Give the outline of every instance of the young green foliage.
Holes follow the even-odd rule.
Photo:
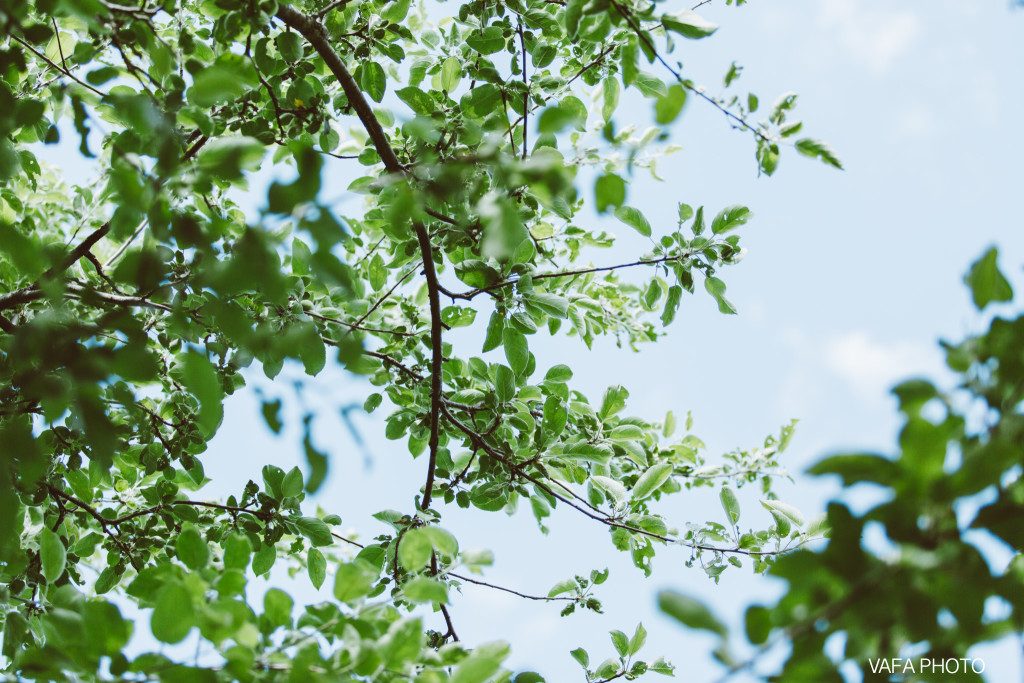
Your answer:
[[[574,387],[572,369],[543,358],[544,336],[566,334],[589,346],[603,334],[638,348],[661,335],[699,280],[723,312],[733,313],[720,272],[743,258],[740,238],[751,211],[740,204],[717,212],[707,234],[703,209],[680,204],[678,225],[658,225],[626,201],[665,148],[660,145],[689,107],[708,105],[756,141],[759,170],[772,174],[792,124],[793,95],[781,97],[764,123],[746,119],[757,105],[715,97],[667,65],[676,38],[705,39],[717,28],[692,10],[664,14],[643,3],[540,2],[422,6],[405,0],[237,0],[123,3],[76,0],[0,0],[4,39],[0,47],[0,556],[1,670],[11,678],[218,680],[509,680],[507,643],[460,642],[453,619],[463,581],[503,589],[454,571],[460,563],[477,573],[494,562],[489,551],[465,551],[441,525],[449,506],[508,513],[527,501],[543,532],[558,514],[575,514],[609,528],[611,543],[649,575],[657,549],[670,553],[679,545],[715,579],[735,556],[752,554],[758,572],[814,532],[781,527],[797,516],[771,489],[788,436],[708,462],[697,437],[628,413],[628,390],[615,385],[595,404]],[[308,500],[341,465],[315,436],[318,412],[291,419],[281,398],[260,396],[262,420],[274,434],[301,433],[304,467],[252,466],[241,457],[226,500],[208,500],[204,454],[224,419],[224,402],[258,373],[277,379],[289,361],[304,370],[301,393],[331,362],[374,384],[362,407],[389,411],[384,435],[409,452],[424,479],[403,510],[376,514],[389,531],[362,543],[341,533],[339,510],[311,510]],[[714,521],[675,526],[655,508],[660,499],[697,486],[720,486],[730,529]],[[672,672],[664,659],[635,660],[647,636],[641,625],[630,635],[613,630],[614,656],[591,672],[588,657],[575,654],[590,680]],[[591,208],[651,239],[650,250],[594,266],[580,256],[587,247],[613,247],[615,239]],[[504,589],[531,599],[601,612],[595,592],[608,571],[560,582],[547,596]],[[43,145],[69,145],[103,172],[72,184],[36,158]],[[735,489],[756,481],[777,524],[741,532]],[[647,99],[659,127],[637,134],[618,110],[630,88]],[[258,216],[246,216],[235,202],[261,168],[275,173]],[[304,606],[287,592],[301,570],[325,601]],[[364,204],[341,216],[321,188],[363,195]],[[996,301],[1006,294],[984,265],[975,278],[979,297]],[[454,347],[449,330],[477,327],[483,350]],[[795,149],[839,166],[829,146],[804,138]],[[576,177],[592,147],[601,163],[592,184]],[[253,576],[275,583],[258,605],[248,589]],[[151,612],[135,630],[118,605]],[[543,681],[537,672],[521,672],[514,681]]]

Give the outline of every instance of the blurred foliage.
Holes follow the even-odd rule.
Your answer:
[[[752,658],[739,657],[726,629],[703,605],[684,595],[668,591],[662,595],[662,609],[688,627],[712,630],[722,638],[715,654],[731,674],[755,668],[762,656],[789,645],[790,651],[780,672],[767,678],[773,681],[843,681],[839,666],[850,665],[868,681],[1001,680],[1005,667],[971,656],[970,648],[1024,632],[1024,481],[1021,477],[1021,445],[1024,432],[1024,315],[1011,319],[994,317],[987,331],[957,344],[943,343],[947,364],[960,380],[949,392],[924,379],[911,379],[893,388],[903,419],[897,454],[854,453],[829,456],[809,468],[810,475],[838,475],[845,489],[871,487],[881,502],[857,514],[842,500],[829,504],[827,522],[831,530],[827,545],[819,550],[800,550],[777,560],[770,573],[788,583],[785,595],[775,606],[755,605],[746,610],[745,636],[755,649]],[[973,265],[965,278],[978,309],[1013,299],[1010,285],[997,266],[997,250],[993,247]],[[826,641],[840,639],[837,657],[826,656]],[[1008,549],[1013,552],[1009,563],[997,558]]]

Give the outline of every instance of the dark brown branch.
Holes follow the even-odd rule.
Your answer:
[[[416,381],[422,381],[423,377],[399,361],[386,354],[364,349],[363,354],[381,360],[387,364],[400,370]]]
[[[579,598],[575,597],[561,596],[552,597],[531,595],[522,593],[505,587],[489,583],[452,572],[447,572],[446,575],[470,583],[509,593],[528,600],[549,602],[556,601],[563,601],[578,602]]]
[[[414,227],[423,257],[424,274],[428,284],[428,294],[431,316],[431,351],[432,355],[431,370],[429,458],[424,494],[421,504],[421,509],[428,509],[431,501],[439,438],[438,433],[442,394],[442,325],[437,276],[433,260],[432,248],[425,227],[420,223],[415,223]]]
[[[546,103],[552,99],[579,78],[586,72],[598,64],[619,45],[612,43],[593,60],[582,68],[567,81],[559,90],[548,95],[544,98],[543,102]],[[538,109],[541,105],[536,105],[531,108],[527,108],[524,114],[509,125],[513,129],[525,120],[529,113]]]
[[[107,94],[76,77],[73,72],[62,67],[51,60],[44,54],[36,50],[32,45],[15,35],[8,33],[11,38],[20,44],[31,52],[37,57],[45,62],[51,67],[70,78],[78,84],[104,98]]]
[[[172,506],[183,506],[204,507],[221,510],[235,514],[248,513],[262,520],[266,521],[271,515],[257,511],[235,506],[230,506],[202,501],[182,500],[184,501],[173,501],[134,512],[116,519],[111,520],[107,520],[107,523],[115,526],[136,518],[164,510]]]
[[[398,159],[383,128],[359,87],[337,53],[330,44],[326,30],[317,18],[308,16],[287,5],[280,5],[276,15],[288,25],[302,34],[324,61],[340,84],[347,98],[367,132],[387,171],[394,174],[404,173],[405,169]],[[429,443],[430,452],[426,487],[420,508],[425,509],[429,506],[437,454],[439,413],[441,400],[442,330],[438,283],[429,236],[424,225],[417,221],[412,225],[420,247],[430,303],[431,318],[432,373],[430,421],[431,431]]]
[[[376,150],[389,173],[402,173],[404,168],[398,160],[383,129],[359,87],[337,53],[331,45],[326,30],[316,17],[306,15],[283,3],[278,7],[277,16],[289,26],[300,33],[313,47],[324,61],[341,86],[347,98],[370,137]]]
[[[51,496],[62,499],[77,506],[88,513],[91,516],[100,524],[103,530],[117,546],[121,552],[128,560],[136,571],[141,571],[141,567],[134,558],[127,547],[121,540],[110,528],[111,522],[105,518],[94,508],[88,504],[64,492],[49,484],[45,484],[46,487]]]
[[[394,285],[384,294],[356,321],[355,326],[359,326],[381,305],[382,305],[399,286],[404,283],[407,278],[415,272],[419,264],[416,264],[400,277]]]
[[[592,511],[575,503],[572,499],[559,494],[544,482],[526,471],[523,464],[515,463],[505,454],[490,446],[480,434],[463,423],[442,405],[442,411],[446,418],[469,438],[472,443],[486,451],[489,455],[502,462],[516,474],[534,484],[549,495],[575,509],[586,516],[607,526],[621,529],[671,544],[681,545],[692,549],[727,554],[736,554],[759,557],[781,555],[809,541],[804,541],[796,546],[777,551],[752,551],[737,547],[725,548],[695,543],[684,539],[670,537],[618,522],[612,517],[597,511]]]
[[[388,334],[403,337],[417,336],[417,333],[404,332],[377,328],[364,327],[335,318],[308,311],[304,313],[313,318],[343,326],[352,329],[378,334]],[[339,342],[331,340],[329,343],[336,346]]]
[[[680,255],[667,256],[656,259],[643,259],[633,262],[600,267],[594,267],[569,271],[535,274],[531,276],[533,280],[569,277],[594,273],[611,271],[643,265],[656,265],[679,260],[692,256],[688,251]],[[481,294],[490,292],[516,283],[518,279],[512,279],[460,293],[445,291],[445,295],[454,298],[470,300]],[[704,248],[712,245],[708,244]]]
[[[522,81],[524,86],[523,103],[524,112],[523,117],[523,126],[522,159],[526,160],[528,147],[527,142],[527,137],[529,106],[529,84],[527,74],[527,54],[523,29],[521,20],[517,29],[520,40],[522,55]]]

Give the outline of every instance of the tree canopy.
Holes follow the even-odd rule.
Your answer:
[[[635,350],[658,339],[677,316],[684,295],[703,288],[723,313],[734,313],[721,271],[740,261],[748,207],[677,204],[677,225],[654,225],[628,200],[631,184],[656,171],[670,128],[686,106],[710,106],[752,143],[752,164],[770,176],[787,150],[842,168],[829,145],[804,135],[789,92],[762,109],[757,95],[732,93],[739,67],[728,70],[723,96],[689,80],[672,54],[717,29],[695,11],[617,0],[470,2],[462,5],[356,0],[294,2],[219,0],[122,4],[98,0],[4,0],[0,5],[5,41],[0,53],[0,329],[0,566],[4,672],[38,680],[294,680],[539,681],[540,674],[502,669],[510,644],[460,641],[451,613],[461,584],[486,582],[490,552],[464,550],[443,523],[450,505],[490,513],[529,508],[541,530],[570,513],[607,528],[612,549],[629,553],[638,571],[649,574],[656,551],[678,554],[714,578],[734,564],[794,581],[787,603],[748,612],[748,638],[761,645],[772,631],[794,642],[791,680],[835,666],[819,650],[829,631],[808,627],[808,604],[830,615],[871,585],[899,586],[906,577],[860,549],[858,520],[842,507],[829,509],[834,538],[822,553],[792,552],[829,528],[779,499],[773,489],[793,424],[751,449],[709,460],[688,419],[630,416],[625,386],[587,397],[573,387],[573,368],[535,355],[544,335],[574,336],[585,349],[604,334]],[[303,422],[305,469],[244,471],[225,501],[204,498],[204,453],[223,420],[223,402],[257,372],[274,379],[289,360],[316,377],[331,360],[373,383],[364,410],[387,410],[386,433],[424,475],[405,508],[375,514],[391,530],[367,541],[340,532],[342,509],[320,510],[310,500],[335,465],[312,436],[312,414]],[[952,402],[920,382],[899,390],[908,419],[903,458],[926,458],[931,479],[884,457],[825,461],[816,470],[891,485],[897,496],[931,497],[937,509],[1004,480],[1014,436],[969,436],[953,412],[938,426],[919,410],[928,401]],[[1002,392],[993,406],[1011,420],[1016,372],[975,374],[1011,352],[1016,326],[950,350],[969,390]],[[573,652],[590,682],[673,671],[671,662],[642,652],[645,630],[612,631],[609,653]],[[872,513],[908,545],[949,541],[950,558],[970,554],[947,515],[907,526],[909,499]],[[833,623],[834,630],[866,629],[854,661],[925,639],[949,650],[999,629],[964,629],[944,640],[925,628],[882,640],[867,632],[874,616],[859,624]],[[246,595],[248,577],[267,575],[278,561],[302,572],[326,600],[300,607],[283,584],[255,604]],[[1003,458],[957,487],[946,483],[942,458],[947,440],[983,450],[1004,438]],[[720,491],[722,521],[665,519],[654,503],[698,486]],[[69,143],[105,170],[89,183],[71,183],[35,157],[42,145]],[[608,576],[597,569],[531,597],[573,610],[602,610],[594,589]],[[650,239],[647,252],[591,264],[592,247],[612,247],[615,236],[593,225],[595,211]],[[343,215],[322,199],[339,163],[362,171],[346,189],[365,200],[356,213]],[[992,253],[975,266],[970,279],[979,305],[1010,297]],[[681,594],[665,593],[662,608],[688,626],[726,633],[712,613]],[[248,220],[236,203],[253,171],[280,166],[257,220]],[[741,526],[738,488],[752,485],[775,522],[766,529]],[[657,126],[641,131],[621,118],[620,104],[634,91],[647,100]],[[136,633],[127,606],[151,610],[149,651],[129,659],[124,650]],[[192,637],[209,644],[209,662],[158,648]],[[1019,579],[979,582],[979,590],[1014,600]],[[482,349],[455,346],[451,329],[478,326]],[[900,596],[938,600],[951,584],[938,581]],[[275,433],[282,429],[282,405],[268,399],[261,417]],[[1006,520],[1017,504],[1009,487],[992,521]],[[930,567],[921,551],[909,554],[915,571]],[[738,670],[743,664],[723,646],[719,658]]]

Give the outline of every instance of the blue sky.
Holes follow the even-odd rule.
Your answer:
[[[716,93],[733,59],[746,68],[733,90],[757,92],[766,107],[781,92],[796,91],[805,134],[831,142],[847,168],[842,173],[786,150],[775,178],[758,178],[750,135],[731,130],[721,114],[692,98],[670,135],[683,149],[658,164],[663,184],[637,174],[628,201],[644,211],[657,233],[672,228],[677,200],[716,210],[734,202],[749,205],[756,217],[742,229],[748,258],[723,274],[739,316],[721,316],[710,296],[687,297],[667,337],[635,354],[600,339],[589,353],[577,338],[530,343],[541,368],[569,361],[580,389],[597,398],[608,384],[623,384],[632,392],[628,412],[654,419],[668,410],[695,415],[694,431],[708,443],[710,455],[758,444],[792,417],[802,420],[785,462],[794,474],[828,452],[864,449],[892,452],[898,423],[888,387],[909,375],[944,377],[937,338],[957,339],[982,327],[960,278],[970,264],[991,244],[999,244],[1003,269],[1019,290],[1024,249],[1019,210],[1024,142],[1019,113],[1024,109],[1024,15],[1002,0],[912,2],[893,0],[756,0],[739,9],[717,0],[699,11],[722,26],[714,38],[680,44],[674,56],[684,62],[684,74]],[[653,610],[655,592],[667,586],[703,597],[733,625],[751,600],[772,601],[779,587],[744,570],[729,570],[717,587],[698,569],[686,569],[683,549],[660,549],[654,576],[648,580],[612,547],[605,531],[560,511],[543,537],[527,512],[512,517],[449,510],[445,522],[465,547],[490,547],[498,557],[486,580],[542,595],[558,580],[609,565],[612,577],[599,593],[609,614],[558,618],[558,608],[468,586],[452,607],[456,628],[468,643],[507,637],[513,644],[512,666],[540,669],[552,681],[583,680],[567,651],[583,644],[597,663],[613,653],[607,629],[632,630],[640,619],[651,633],[644,654],[667,656],[697,680],[713,680],[718,670],[707,658],[710,642],[676,628]],[[316,441],[332,455],[332,475],[318,502],[368,538],[384,529],[368,516],[382,508],[411,509],[411,494],[422,484],[424,461],[410,461],[402,443],[383,440],[383,416],[354,416],[373,458],[370,468],[336,415],[336,406],[363,402],[368,385],[330,368],[304,398],[324,409],[316,424]],[[276,439],[262,425],[253,391],[229,400],[224,424],[204,462],[225,493],[238,490],[269,461],[286,468],[300,461],[297,406],[284,436]],[[800,478],[779,488],[780,496],[814,514],[836,492],[832,483]],[[611,218],[593,218],[593,224],[623,237],[617,249],[587,254],[598,265],[622,262],[645,250],[645,241]],[[1014,646],[984,650],[989,681],[1020,680],[1023,668]],[[664,509],[678,523],[722,518],[716,495],[702,495]],[[631,98],[619,119],[649,125],[651,103]],[[771,522],[752,497],[745,497],[742,525],[765,526]],[[300,589],[307,602],[329,598],[329,581],[317,597],[307,585]],[[340,211],[354,212],[360,200],[341,197]],[[471,334],[463,337],[470,354],[480,347]]]

